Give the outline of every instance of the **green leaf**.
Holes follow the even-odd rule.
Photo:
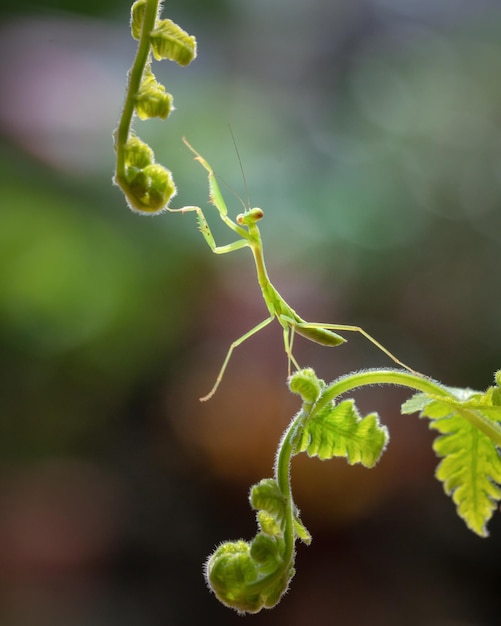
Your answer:
[[[275,479],[267,478],[252,486],[250,494],[250,503],[253,509],[259,512],[262,511],[266,513],[266,517],[262,516],[266,521],[267,528],[271,528],[272,524],[271,520],[273,520],[282,533],[287,509],[287,502],[280,489]],[[273,531],[272,534],[278,534]],[[266,532],[265,528],[262,529]]]
[[[150,35],[150,40],[153,54],[156,60],[168,59],[176,62],[180,65],[185,66],[189,64],[196,56],[196,41],[195,37],[191,36],[170,19],[163,19],[158,22]]]
[[[452,496],[459,516],[464,519],[468,527],[481,536],[487,536],[486,525],[501,498],[501,459],[498,451],[490,439],[455,412],[449,416],[432,421],[430,427],[443,434],[435,440],[433,447],[436,453],[443,458],[436,471],[437,478],[442,481],[447,494]]]
[[[166,119],[173,109],[173,99],[172,95],[166,92],[165,87],[156,80],[156,78],[149,68],[145,68],[142,81],[139,89],[135,97],[135,110],[139,118],[143,120],[157,117],[161,119]]]
[[[300,539],[304,544],[309,545],[311,544],[312,539],[311,535],[300,519],[298,511],[296,512],[293,523],[294,525],[294,530],[296,537]]]
[[[436,470],[436,476],[443,484],[445,492],[452,496],[458,514],[472,531],[483,537],[488,535],[486,525],[501,499],[501,458],[495,442],[501,420],[501,407],[499,403],[499,387],[491,387],[484,393],[466,389],[457,389],[447,388],[448,396],[441,397],[418,393],[401,407],[404,414],[419,411],[421,416],[431,419],[430,427],[440,433],[433,445],[435,451],[442,459]]]
[[[376,464],[385,448],[389,438],[387,429],[379,423],[379,419],[377,413],[372,413],[363,418],[359,414],[353,400],[349,399],[344,401],[337,405],[330,403],[313,416],[305,425],[302,432],[298,438],[296,453],[306,451],[309,456],[318,456],[322,461],[336,457],[346,457],[350,464],[360,463],[367,467],[372,467]]]
[[[146,6],[146,0],[136,0],[133,4],[131,8],[131,34],[134,39],[139,40],[141,35],[142,26],[143,26],[144,17]]]
[[[251,488],[250,497],[250,503],[253,509],[257,511],[257,521],[263,533],[271,536],[278,537],[283,535],[285,520],[287,513],[287,501],[279,488],[278,484],[275,479],[262,479],[262,480]],[[295,535],[304,543],[308,545],[312,542],[310,534],[300,519],[298,510],[294,508],[294,515],[293,524]]]
[[[313,369],[309,368],[305,369],[296,371],[289,379],[288,383],[290,391],[299,395],[302,397],[303,403],[314,403],[319,397],[325,386],[324,380],[318,379]]]
[[[257,513],[257,518],[258,524],[262,531],[268,535],[273,536],[280,536],[283,532],[282,526],[273,515],[263,510],[259,510]]]

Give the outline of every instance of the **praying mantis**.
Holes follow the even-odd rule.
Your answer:
[[[346,340],[334,331],[356,332],[362,335],[400,366],[415,374],[415,370],[405,364],[361,327],[352,325],[306,322],[287,303],[270,281],[265,265],[261,235],[257,224],[265,215],[261,208],[247,206],[244,212],[239,214],[234,222],[228,215],[228,210],[217,181],[215,173],[207,161],[183,137],[183,142],[194,155],[194,159],[200,163],[208,173],[209,185],[209,200],[217,209],[220,219],[233,231],[241,237],[238,241],[225,245],[217,246],[202,209],[196,206],[188,206],[178,209],[167,208],[171,212],[195,212],[199,229],[212,252],[216,254],[227,254],[246,247],[251,249],[254,259],[259,283],[269,316],[240,337],[231,343],[212,389],[199,401],[207,401],[214,395],[218,388],[234,350],[248,339],[268,325],[276,318],[282,327],[284,347],[288,360],[288,372],[290,376],[291,362],[298,371],[300,367],[292,352],[293,342],[295,333],[321,345],[333,347],[343,344]]]

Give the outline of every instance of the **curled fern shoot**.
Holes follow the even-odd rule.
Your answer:
[[[487,536],[485,527],[501,495],[501,458],[497,447],[501,442],[501,372],[496,373],[496,384],[483,393],[447,387],[435,381],[402,370],[390,369],[365,370],[348,374],[327,385],[309,368],[296,371],[289,379],[289,389],[302,397],[302,407],[289,424],[278,446],[273,478],[263,479],[251,488],[250,505],[256,512],[258,531],[254,539],[223,542],[206,562],[205,575],[209,586],[219,600],[240,613],[252,613],[275,606],[287,590],[295,571],[295,543],[298,539],[307,545],[311,543],[311,536],[301,520],[292,495],[290,472],[292,457],[303,452],[323,460],[342,457],[350,464],[360,463],[368,468],[374,467],[380,459],[389,441],[389,433],[375,412],[361,417],[353,399],[339,399],[340,395],[365,386],[386,384],[402,386],[419,391],[402,406],[402,414],[420,411],[422,416],[432,420],[431,427],[441,433],[433,448],[442,459],[436,473],[447,493],[451,494],[461,516],[469,528],[481,536]]]
[[[134,114],[142,120],[154,118],[166,119],[173,109],[173,98],[157,80],[151,69],[152,55],[156,60],[168,59],[187,66],[196,56],[196,40],[171,20],[159,19],[159,0],[135,0],[131,10],[131,35],[139,42],[133,65],[129,72],[125,101],[118,127],[114,133],[116,157],[116,166],[114,181],[122,190],[131,209],[142,214],[154,214],[164,210],[177,191],[170,170],[155,161],[153,150],[138,138],[132,129]]]
[[[346,411],[346,402],[337,405],[331,400],[321,411],[317,410],[317,403],[326,387],[310,368],[295,372],[289,380],[290,390],[302,396],[302,406],[283,435],[278,448],[273,478],[264,479],[252,487],[250,494],[250,505],[256,512],[258,532],[252,541],[231,541],[222,543],[208,559],[205,569],[205,575],[210,588],[222,603],[242,613],[255,613],[264,608],[270,608],[276,605],[287,590],[295,571],[295,543],[298,539],[307,545],[311,543],[311,536],[302,522],[292,496],[290,470],[292,457],[305,450],[310,456],[317,456],[323,460],[337,456],[345,457],[349,463],[362,463],[371,468],[380,457],[387,443],[388,435],[386,428],[380,425],[375,413],[361,419],[352,402]]]

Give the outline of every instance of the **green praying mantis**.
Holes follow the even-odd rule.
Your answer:
[[[269,279],[264,260],[262,241],[258,223],[265,215],[261,208],[247,206],[246,210],[238,215],[235,222],[228,215],[228,210],[217,181],[215,173],[207,161],[183,137],[183,141],[195,156],[195,160],[199,162],[208,173],[210,202],[215,206],[222,221],[241,238],[237,241],[223,246],[217,246],[202,209],[196,206],[188,206],[178,209],[167,208],[172,212],[196,212],[198,227],[211,250],[216,254],[227,254],[246,247],[251,249],[255,262],[258,280],[269,316],[243,335],[231,343],[212,389],[199,400],[207,401],[214,395],[218,388],[234,350],[252,336],[264,328],[276,318],[282,327],[284,347],[288,360],[288,371],[290,376],[291,362],[298,371],[300,367],[292,352],[295,333],[318,344],[332,347],[342,345],[346,340],[334,331],[344,331],[360,333],[396,363],[412,373],[417,374],[415,370],[405,364],[362,328],[354,325],[319,323],[308,322],[301,318],[279,293]]]

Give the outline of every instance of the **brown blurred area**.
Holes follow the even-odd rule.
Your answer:
[[[197,400],[211,388],[229,344],[266,316],[249,253],[212,256],[189,214],[142,219],[130,213],[112,181],[112,139],[135,46],[128,33],[127,3],[50,0],[0,9],[0,449],[0,626],[189,626],[208,621],[298,626],[319,622],[349,626],[495,626],[499,623],[497,555],[501,540],[499,512],[490,523],[491,537],[481,540],[468,532],[433,475],[436,464],[426,423],[399,413],[403,390],[377,388],[356,395],[361,413],[377,410],[390,431],[390,445],[375,470],[297,457],[292,466],[293,492],[314,543],[298,547],[295,579],[279,607],[244,619],[219,604],[206,588],[201,569],[205,558],[221,540],[253,537],[256,522],[246,499],[251,484],[272,474],[276,444],[300,402],[286,390],[287,366],[280,329],[274,323],[237,349],[215,398],[204,404]],[[361,325],[406,362],[449,385],[486,388],[500,365],[499,257],[501,249],[501,10],[498,2],[375,0],[242,2],[241,0],[167,2],[164,12],[198,39],[199,57],[188,69],[155,63],[154,70],[174,97],[177,110],[167,122],[136,122],[137,133],[152,144],[158,160],[172,169],[180,193],[174,205],[205,206],[218,243],[230,242],[208,206],[206,175],[180,142],[184,134],[242,197],[246,195],[227,123],[235,134],[253,206],[263,207],[262,233],[270,278],[292,306],[307,320]],[[328,381],[358,368],[393,365],[367,341],[353,333],[346,346],[329,350],[297,338],[294,355]],[[231,215],[241,211],[239,200],[223,187]]]

